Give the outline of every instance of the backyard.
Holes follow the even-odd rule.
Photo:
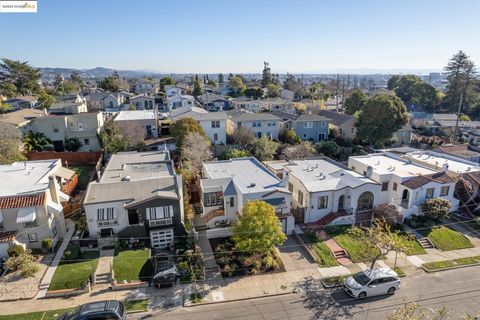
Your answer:
[[[421,228],[417,230],[422,235],[429,238],[436,248],[443,251],[455,250],[459,249],[472,248],[473,246],[469,239],[460,233],[451,229],[443,226],[441,227]]]
[[[88,251],[81,254],[79,246],[73,245],[69,245],[65,251],[63,258],[56,270],[50,284],[49,290],[73,289],[82,287],[91,277],[94,273],[97,267],[99,255],[99,251]]]
[[[86,190],[92,174],[95,169],[95,166],[91,165],[81,165],[75,166],[71,165],[73,166],[69,166],[69,169],[75,171],[78,176],[78,182],[77,189],[80,190]]]
[[[144,281],[148,281],[151,279],[153,271],[150,256],[150,249],[122,249],[116,248],[115,255],[113,261],[113,268],[116,282],[128,281],[126,282]]]

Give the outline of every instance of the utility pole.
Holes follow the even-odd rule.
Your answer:
[[[340,111],[339,110],[339,98],[338,100],[339,92],[339,74],[337,74],[336,87],[336,112]]]

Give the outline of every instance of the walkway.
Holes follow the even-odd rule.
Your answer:
[[[345,250],[340,246],[331,238],[328,239],[323,242],[328,246],[328,247],[331,251],[335,258],[336,258],[337,262],[344,266],[350,265],[354,263],[349,259],[347,254]]]
[[[95,285],[100,284],[109,284],[111,280],[111,269],[113,265],[113,261],[115,249],[109,249],[105,250],[103,248],[100,252],[100,256],[97,268],[95,272],[95,278],[96,280]]]
[[[202,253],[205,272],[205,277],[208,279],[221,279],[220,269],[215,260],[214,254],[212,248],[208,239],[207,240],[207,235],[206,230],[201,230],[197,232],[199,237],[198,244]]]
[[[39,286],[39,291],[36,296],[37,299],[44,298],[50,285],[50,283],[57,268],[63,256],[63,254],[67,247],[75,231],[75,226],[72,220],[68,219],[66,222],[66,229],[67,231],[65,235],[64,239],[57,252],[50,266],[47,270]]]

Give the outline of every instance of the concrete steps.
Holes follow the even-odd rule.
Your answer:
[[[425,237],[417,239],[417,242],[423,247],[421,248],[428,249],[433,249],[434,247],[433,243],[431,242],[429,238]]]
[[[95,284],[110,284],[111,282],[110,273],[102,273],[100,274],[96,274],[95,277]]]

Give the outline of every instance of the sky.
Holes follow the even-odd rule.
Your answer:
[[[261,72],[264,60],[269,62],[273,72],[283,73],[348,72],[355,70],[441,70],[451,56],[459,50],[464,51],[480,66],[480,18],[480,1],[474,0],[255,0],[38,0],[38,14],[0,14],[0,56],[29,62],[36,67],[61,67],[84,68],[105,67],[121,70],[147,70],[176,73]]]

